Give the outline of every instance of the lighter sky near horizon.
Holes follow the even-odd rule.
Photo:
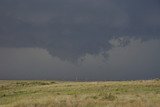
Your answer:
[[[145,79],[160,78],[160,0],[80,0],[15,0],[1,0],[0,3],[0,79],[42,79],[65,80],[75,80],[77,74],[79,80],[93,81],[100,80],[126,80]]]

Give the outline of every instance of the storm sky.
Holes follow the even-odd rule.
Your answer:
[[[160,78],[160,0],[0,0],[0,79],[42,79],[65,80],[75,80],[77,75],[78,80],[92,81],[101,80],[126,80],[145,79]]]

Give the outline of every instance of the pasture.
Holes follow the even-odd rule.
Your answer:
[[[160,107],[160,82],[159,78],[154,80],[150,80],[128,81],[113,81],[91,82],[80,82],[60,81],[54,81],[32,80],[0,80],[0,107]]]

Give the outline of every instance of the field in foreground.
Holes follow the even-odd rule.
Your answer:
[[[73,82],[51,81],[7,81],[1,80],[0,83],[0,107],[160,107],[160,80],[134,81],[125,81],[117,82],[119,81],[93,82]]]

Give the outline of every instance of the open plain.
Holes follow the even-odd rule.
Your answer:
[[[53,81],[33,80],[1,80],[0,83],[0,107],[160,107],[160,82],[159,78],[154,80],[150,80],[128,81],[113,81],[91,82],[81,82],[59,81]]]

